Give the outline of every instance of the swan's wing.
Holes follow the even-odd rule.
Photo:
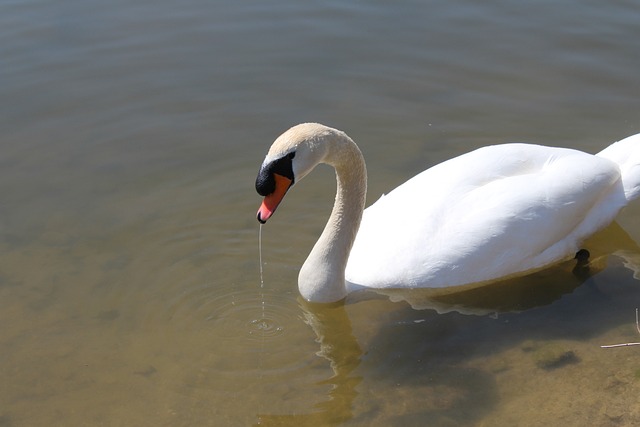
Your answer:
[[[490,280],[537,269],[575,253],[581,241],[610,222],[625,203],[618,166],[609,160],[573,150],[522,144],[507,144],[483,148],[440,164],[414,177],[365,210],[362,223],[353,247],[345,276],[350,283],[370,287],[447,287]]]

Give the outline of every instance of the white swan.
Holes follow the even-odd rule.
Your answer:
[[[584,239],[611,223],[625,205],[640,195],[640,134],[619,141],[596,155],[568,149],[525,144],[508,144],[485,147],[444,162],[419,174],[383,197],[364,211],[367,177],[363,156],[354,142],[343,132],[319,124],[307,123],[290,128],[273,143],[262,165],[256,181],[256,189],[264,198],[256,217],[264,224],[272,215],[291,185],[303,178],[319,163],[326,163],[336,168],[337,192],[334,206],[326,227],[301,269],[298,280],[301,295],[310,302],[333,302],[343,299],[351,291],[362,288],[446,288],[485,282],[510,276],[522,275],[574,256]]]

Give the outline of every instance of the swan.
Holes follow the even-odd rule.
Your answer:
[[[346,133],[317,123],[304,123],[291,128],[275,140],[262,163],[255,184],[257,192],[264,197],[256,216],[260,223],[266,223],[291,187],[306,176],[320,162],[335,167],[337,183],[335,202],[326,226],[299,272],[298,285],[301,296],[309,302],[337,302],[358,289],[410,289],[421,288],[444,289],[485,283],[499,279],[524,275],[575,256],[583,240],[611,223],[622,208],[640,195],[640,133],[619,141],[595,155],[571,149],[516,143],[487,146],[436,165],[410,179],[364,210],[367,186],[366,165],[360,149]]]

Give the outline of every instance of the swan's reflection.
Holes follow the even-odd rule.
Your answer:
[[[315,404],[315,412],[304,414],[278,415],[259,415],[257,425],[266,426],[306,426],[335,425],[348,420],[352,418],[352,405],[357,395],[356,386],[360,383],[362,378],[352,372],[359,366],[362,351],[353,333],[351,323],[344,306],[344,302],[329,304],[317,304],[309,303],[300,298],[299,302],[307,324],[312,328],[316,335],[320,348],[316,354],[328,360],[333,371],[333,375],[320,383],[330,385],[331,389],[328,394],[328,400]]]

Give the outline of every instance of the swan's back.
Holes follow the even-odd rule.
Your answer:
[[[626,202],[617,164],[608,159],[573,150],[525,144],[506,144],[485,147],[437,165],[421,173],[382,198],[366,210],[348,262],[346,277],[349,284],[376,288],[393,287],[447,287],[485,281],[537,269],[575,253],[583,239],[609,224]]]

